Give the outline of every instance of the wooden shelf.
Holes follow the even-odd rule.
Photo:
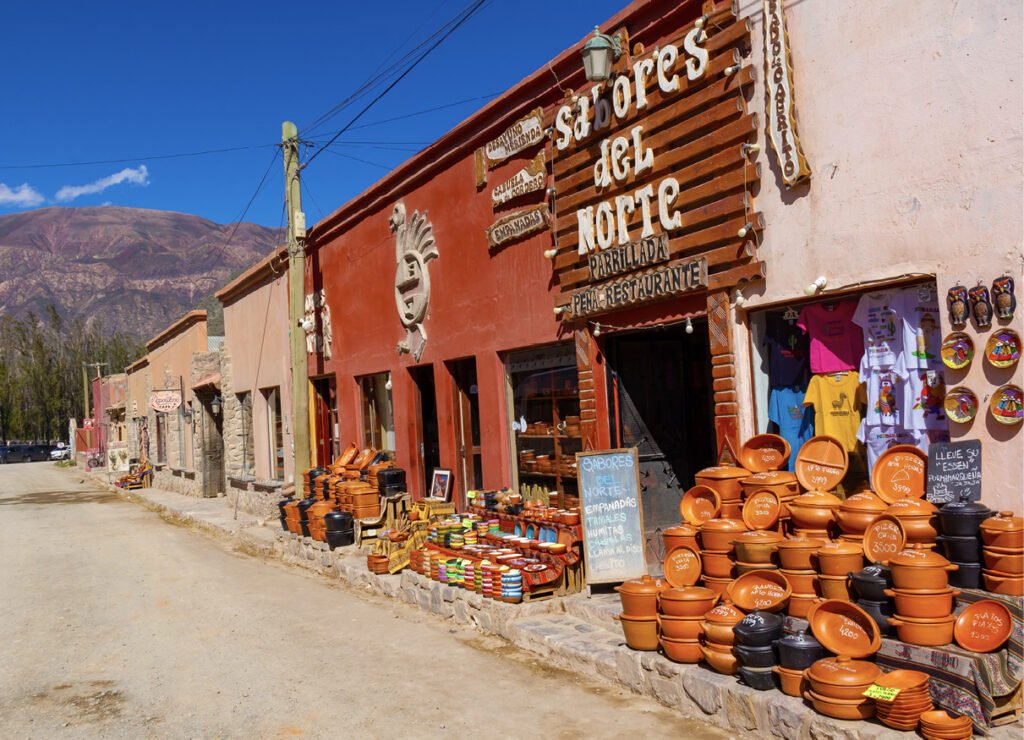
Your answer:
[[[558,439],[579,440],[583,438],[579,435],[566,435],[542,434],[518,433],[516,438],[525,439]]]

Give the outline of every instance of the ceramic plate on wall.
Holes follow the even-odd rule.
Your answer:
[[[940,351],[943,363],[950,369],[963,369],[970,365],[974,356],[974,344],[970,337],[962,332],[953,332],[944,339]]]
[[[1015,425],[1024,420],[1024,391],[1018,386],[1011,384],[1006,384],[996,389],[989,402],[990,411],[997,422],[1007,425]]]
[[[1019,361],[1022,345],[1021,338],[1014,330],[1007,328],[995,330],[990,336],[986,345],[986,358],[993,367],[1000,368],[1007,368],[1012,367]]]
[[[977,397],[970,389],[964,386],[958,386],[947,391],[944,406],[948,418],[955,423],[964,424],[971,422],[976,416],[978,405]]]

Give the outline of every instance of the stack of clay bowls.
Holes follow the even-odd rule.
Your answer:
[[[985,590],[998,594],[1019,596],[1024,595],[1024,519],[1004,511],[982,523],[980,528],[983,542],[983,555],[985,566],[982,573]]]
[[[921,715],[934,709],[929,690],[929,675],[918,671],[898,669],[881,675],[874,681],[879,687],[900,689],[893,701],[875,700],[876,716],[881,722],[891,728],[905,732],[917,729]]]
[[[753,570],[773,570],[778,568],[776,553],[780,542],[784,541],[784,536],[775,531],[761,530],[743,532],[732,541],[734,548],[736,560],[735,565],[736,575],[742,575]]]
[[[969,501],[965,499],[948,503],[940,508],[937,515],[941,532],[937,539],[937,543],[943,555],[952,562],[958,565],[958,569],[950,575],[950,582],[954,587],[976,589],[981,588],[981,571],[982,555],[980,533],[980,524],[992,516],[991,510],[979,502]]]
[[[819,585],[822,595],[827,599],[837,599],[849,601],[851,599],[849,573],[860,570],[864,564],[863,549],[850,541],[826,542],[814,555],[812,561],[819,574]]]
[[[827,657],[827,652],[817,639],[807,634],[805,630],[800,630],[795,633],[786,635],[774,642],[778,657],[778,664],[774,669],[779,681],[782,692],[794,697],[802,697],[809,687],[804,674],[805,670],[819,660]]]
[[[937,646],[952,643],[955,618],[951,614],[954,595],[960,593],[949,588],[948,573],[957,569],[947,559],[935,552],[923,549],[907,549],[890,560],[894,588],[886,591],[886,595],[895,598],[896,614],[889,619],[889,624],[894,627],[900,640],[909,644],[925,646]],[[911,614],[904,613],[902,609],[911,610]]]
[[[746,616],[728,600],[724,600],[705,614],[701,626],[704,635],[701,649],[704,659],[713,670],[726,675],[734,675],[738,668],[738,661],[733,652],[735,638],[733,627]]]
[[[934,548],[938,534],[938,524],[937,507],[925,499],[911,498],[896,499],[884,512],[898,519],[903,526],[906,533],[907,546],[911,548]]]
[[[797,497],[789,502],[788,506],[794,535],[827,539],[831,536],[830,527],[835,520],[835,512],[843,502],[838,497],[826,491],[818,490],[812,490]]]
[[[837,600],[826,600],[815,607],[808,619],[814,635],[824,648],[838,656],[816,660],[804,673],[810,687],[805,695],[819,713],[839,719],[867,719],[875,714],[875,702],[862,694],[874,683],[881,670],[874,662],[863,660],[878,650],[881,640],[877,625],[871,617],[851,603]]]
[[[837,524],[842,531],[841,539],[860,543],[863,539],[865,529],[876,517],[884,512],[888,505],[878,497],[869,491],[863,491],[846,498],[834,512]]]
[[[678,588],[672,588],[662,591],[658,598],[659,611],[658,620],[658,631],[661,648],[666,657],[675,662],[686,663],[698,663],[702,656],[700,639],[703,635],[702,623],[704,616],[718,601],[718,594],[704,587],[689,586]]]
[[[615,588],[619,593],[623,612],[616,617],[622,626],[627,645],[634,650],[649,651],[657,650],[659,646],[658,623],[658,600],[660,593],[668,589],[669,583],[644,574],[641,578],[627,581]]]
[[[686,546],[698,550],[699,546],[697,538],[699,528],[687,523],[681,523],[679,525],[667,528],[662,531],[662,536],[664,547],[666,553],[670,552],[680,546]]]
[[[855,603],[875,620],[883,637],[889,636],[891,631],[889,624],[889,618],[894,615],[892,600],[886,596],[886,591],[893,587],[890,570],[879,563],[873,563],[856,572],[848,573],[853,592],[856,597]]]
[[[973,735],[973,724],[969,717],[962,715],[953,715],[944,710],[933,710],[922,713],[919,722],[919,731],[924,740],[969,740]]]
[[[825,544],[826,540],[817,538],[797,537],[778,543],[777,554],[781,567],[780,572],[793,587],[788,609],[789,616],[803,618],[807,616],[812,605],[821,595],[819,575],[812,562],[813,555]]]
[[[748,530],[740,519],[716,519],[707,520],[700,528],[699,537],[701,552],[704,585],[722,594],[735,576],[735,549],[732,541],[740,534]]]
[[[733,466],[713,466],[699,471],[695,476],[695,484],[713,489],[718,494],[721,508],[717,516],[721,518],[740,519],[743,495],[743,490],[740,481],[750,475],[750,471],[744,468]]]
[[[774,643],[781,637],[784,619],[781,615],[754,610],[733,627],[735,642],[733,652],[739,662],[739,673],[743,681],[749,686],[757,690],[767,690],[775,687],[772,669],[776,666],[778,660]]]
[[[790,521],[790,516],[788,504],[800,494],[800,488],[795,474],[789,471],[773,470],[756,472],[740,481],[744,494],[744,499],[747,500],[762,491],[769,491],[777,496],[780,503],[780,512],[778,524],[782,526]]]

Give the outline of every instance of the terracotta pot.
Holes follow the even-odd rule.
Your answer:
[[[827,599],[833,599],[845,601],[851,601],[849,576],[845,575],[835,576],[822,574],[819,578],[819,584],[822,596]]]
[[[710,667],[717,672],[726,675],[734,675],[737,671],[739,666],[739,662],[735,655],[730,652],[721,652],[712,648],[706,644],[701,646],[702,655]]]
[[[889,624],[896,629],[898,638],[905,643],[922,646],[938,646],[952,643],[956,617],[951,615],[945,617],[929,619],[914,619],[898,613],[894,616],[889,618]]]
[[[658,626],[657,617],[635,617],[620,613],[616,618],[622,626],[627,645],[632,649],[640,651],[652,651],[657,650],[659,645],[658,636]]]
[[[699,640],[678,640],[667,637],[663,635],[660,642],[662,650],[666,657],[670,660],[681,663],[695,663],[699,662],[703,654]]]
[[[695,476],[695,484],[704,485],[714,489],[718,492],[722,501],[741,501],[743,490],[739,480],[750,476],[750,472],[743,468],[732,466],[716,466],[700,470]]]
[[[800,489],[795,474],[787,471],[770,471],[755,473],[745,478],[740,481],[745,497],[749,497],[758,490],[766,489],[775,493],[781,501],[787,502],[799,495]],[[783,514],[788,516],[788,511]]]
[[[702,625],[707,641],[721,645],[731,646],[734,642],[735,638],[733,631],[733,626],[746,617],[744,613],[738,609],[728,600],[724,600],[705,614]]]
[[[777,532],[757,530],[745,532],[739,535],[732,541],[736,552],[737,560],[752,564],[762,563],[767,564],[774,562],[774,555],[778,548],[778,544],[785,538]]]
[[[943,590],[935,591],[895,589],[888,589],[884,591],[885,595],[894,599],[896,613],[905,617],[926,619],[943,618],[952,614],[954,597],[959,595],[961,591],[947,588]]]
[[[1024,551],[1019,550],[990,547],[984,547],[983,552],[983,558],[986,569],[1003,573],[1013,576],[1018,576],[1024,574]]]
[[[747,563],[736,561],[735,566],[735,572],[737,577],[756,570],[778,570],[778,566],[773,564],[753,563]]]
[[[789,696],[802,697],[805,691],[809,690],[809,684],[804,676],[804,671],[787,669],[777,665],[773,670],[778,677],[781,691]]]
[[[849,602],[840,600],[825,600],[813,605],[807,618],[814,636],[826,649],[835,654],[852,658],[863,658],[876,653],[882,643],[879,626],[872,616],[859,607]]]
[[[841,500],[835,496],[824,491],[810,491],[798,497],[788,503],[789,512],[795,527],[804,529],[827,530],[828,525],[835,519],[833,511],[841,505]]]
[[[695,641],[703,635],[701,624],[703,617],[675,617],[667,615],[658,615],[659,632],[662,638],[666,637],[677,640],[691,640]]]
[[[1019,576],[994,572],[983,569],[982,574],[985,590],[995,594],[1020,596],[1024,594],[1024,576]]]
[[[627,581],[614,588],[619,592],[623,613],[633,618],[655,618],[658,611],[658,595],[669,587],[667,582],[645,575],[640,578]]]
[[[732,578],[734,574],[734,561],[729,552],[717,552],[709,550],[705,550],[702,554],[702,561],[703,575],[715,578]]]
[[[689,587],[668,589],[660,593],[658,600],[659,609],[662,614],[675,617],[703,617],[719,600],[719,595],[711,589],[704,587],[693,586]]]
[[[855,660],[841,655],[833,658],[824,658],[815,662],[806,670],[805,675],[811,685],[811,690],[823,697],[833,700],[864,700],[862,694],[875,680],[882,671],[875,663],[862,660]]]
[[[667,528],[662,531],[662,537],[666,553],[671,551],[680,546],[687,546],[695,549],[699,549],[697,538],[698,528],[685,523],[680,525]]]
[[[704,620],[701,625],[704,636],[709,641],[720,644],[726,644],[730,645],[734,643],[733,625],[729,624],[714,623]]]
[[[684,493],[679,506],[680,514],[686,523],[699,526],[711,519],[718,517],[722,504],[721,497],[715,489],[702,485],[696,485]]]
[[[719,510],[718,518],[725,519],[730,519],[742,521],[742,504],[735,502],[723,502]]]
[[[849,572],[861,570],[864,566],[864,558],[862,548],[848,542],[839,541],[826,543],[815,554],[812,558],[812,563],[816,560],[819,571],[822,575],[837,576],[846,576]]]
[[[986,546],[1008,549],[1019,549],[1024,548],[1024,518],[1014,516],[1012,512],[1002,511],[997,515],[982,522],[980,526],[982,540]]]
[[[746,527],[740,519],[710,519],[701,526],[699,537],[702,551],[732,552],[734,548],[732,542],[740,533],[747,531]]]
[[[863,720],[875,716],[875,704],[873,700],[864,697],[846,702],[842,702],[826,698],[812,691],[806,691],[803,696],[810,701],[817,712],[823,715],[839,719],[854,720]]]
[[[730,597],[737,607],[746,611],[751,611],[758,609],[768,612],[777,612],[785,609],[792,593],[792,589],[789,583],[779,571],[756,570],[745,574],[737,578],[731,585],[728,590]]]
[[[834,512],[835,518],[841,529],[846,533],[862,535],[867,526],[874,518],[883,513],[888,506],[882,499],[869,492],[865,491],[851,496],[844,500]]]
[[[904,550],[890,560],[892,580],[895,587],[900,589],[940,591],[948,587],[948,572],[956,570],[958,566],[954,565],[937,553],[927,550]]]
[[[794,538],[778,543],[778,556],[783,569],[792,570],[814,570],[811,556],[825,544],[825,540],[818,538]]]
[[[733,579],[731,577],[727,578],[721,578],[704,575],[702,579],[704,586],[715,592],[717,594],[724,595],[728,586],[732,583]]]
[[[935,543],[938,536],[938,521],[937,516],[933,516],[927,517],[898,517],[904,526],[906,532],[908,544],[931,544]]]
[[[812,570],[792,570],[782,569],[781,571],[792,587],[793,591],[793,595],[813,596],[820,595],[820,588],[818,582],[818,574]]]
[[[783,437],[773,434],[759,434],[747,440],[742,446],[739,453],[739,460],[745,468],[757,472],[779,470],[785,467],[789,459],[791,451],[790,445]]]
[[[805,595],[795,593],[791,595],[787,610],[788,616],[804,619],[808,617],[813,605],[820,600],[818,596],[814,595]]]

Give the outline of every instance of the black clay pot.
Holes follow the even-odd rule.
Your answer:
[[[741,645],[735,645],[733,648],[734,653],[739,660],[742,666],[754,668],[770,668],[777,664],[778,660],[774,648],[770,645],[763,647],[752,647]]]
[[[976,536],[957,536],[942,534],[937,537],[937,542],[942,549],[944,556],[949,560],[964,563],[981,563],[982,557],[981,540]]]
[[[784,668],[795,670],[803,670],[811,666],[815,661],[827,657],[829,654],[816,638],[807,634],[803,629],[796,633],[777,639],[774,644],[778,651],[779,663]]]
[[[349,512],[332,512],[325,515],[324,519],[325,523],[325,528],[327,532],[352,530],[353,526],[353,515]]]
[[[976,563],[954,562],[952,564],[958,566],[957,570],[949,572],[949,585],[955,588],[964,589],[977,589],[981,588],[981,563]]]
[[[776,614],[755,610],[733,626],[733,631],[738,645],[749,647],[770,647],[773,641],[781,637],[784,617]]]
[[[887,618],[894,615],[894,608],[890,600],[886,599],[879,601],[860,599],[855,603],[868,614],[878,625],[882,637],[887,637],[892,633],[892,629]]]
[[[298,506],[300,519],[299,519],[301,530],[303,536],[310,536],[308,525],[308,509],[313,505],[317,503],[318,499],[311,497],[299,502]]]
[[[859,598],[874,601],[883,601],[887,599],[884,590],[892,588],[891,571],[878,563],[874,563],[857,572],[847,573]]]
[[[326,539],[331,551],[340,547],[350,546],[354,544],[354,531],[351,529],[342,531],[326,531]]]
[[[747,685],[756,690],[764,691],[776,688],[774,674],[770,668],[766,669],[755,669],[744,666],[739,668],[739,673],[742,679]]]
[[[942,534],[958,537],[975,537],[979,535],[981,523],[995,513],[979,502],[972,502],[963,497],[960,501],[947,503],[939,509],[938,516]]]
[[[290,498],[286,498],[278,501],[279,517],[282,528],[284,531],[288,531],[285,508],[286,506],[294,500]]]
[[[331,472],[328,469],[320,467],[310,469],[307,474],[307,479],[311,487],[313,486],[313,482],[316,478],[329,472]]]
[[[377,482],[379,492],[384,495],[390,495],[390,493],[403,492],[406,490],[406,471],[401,468],[385,468],[377,472]],[[388,492],[386,489],[392,489]]]

